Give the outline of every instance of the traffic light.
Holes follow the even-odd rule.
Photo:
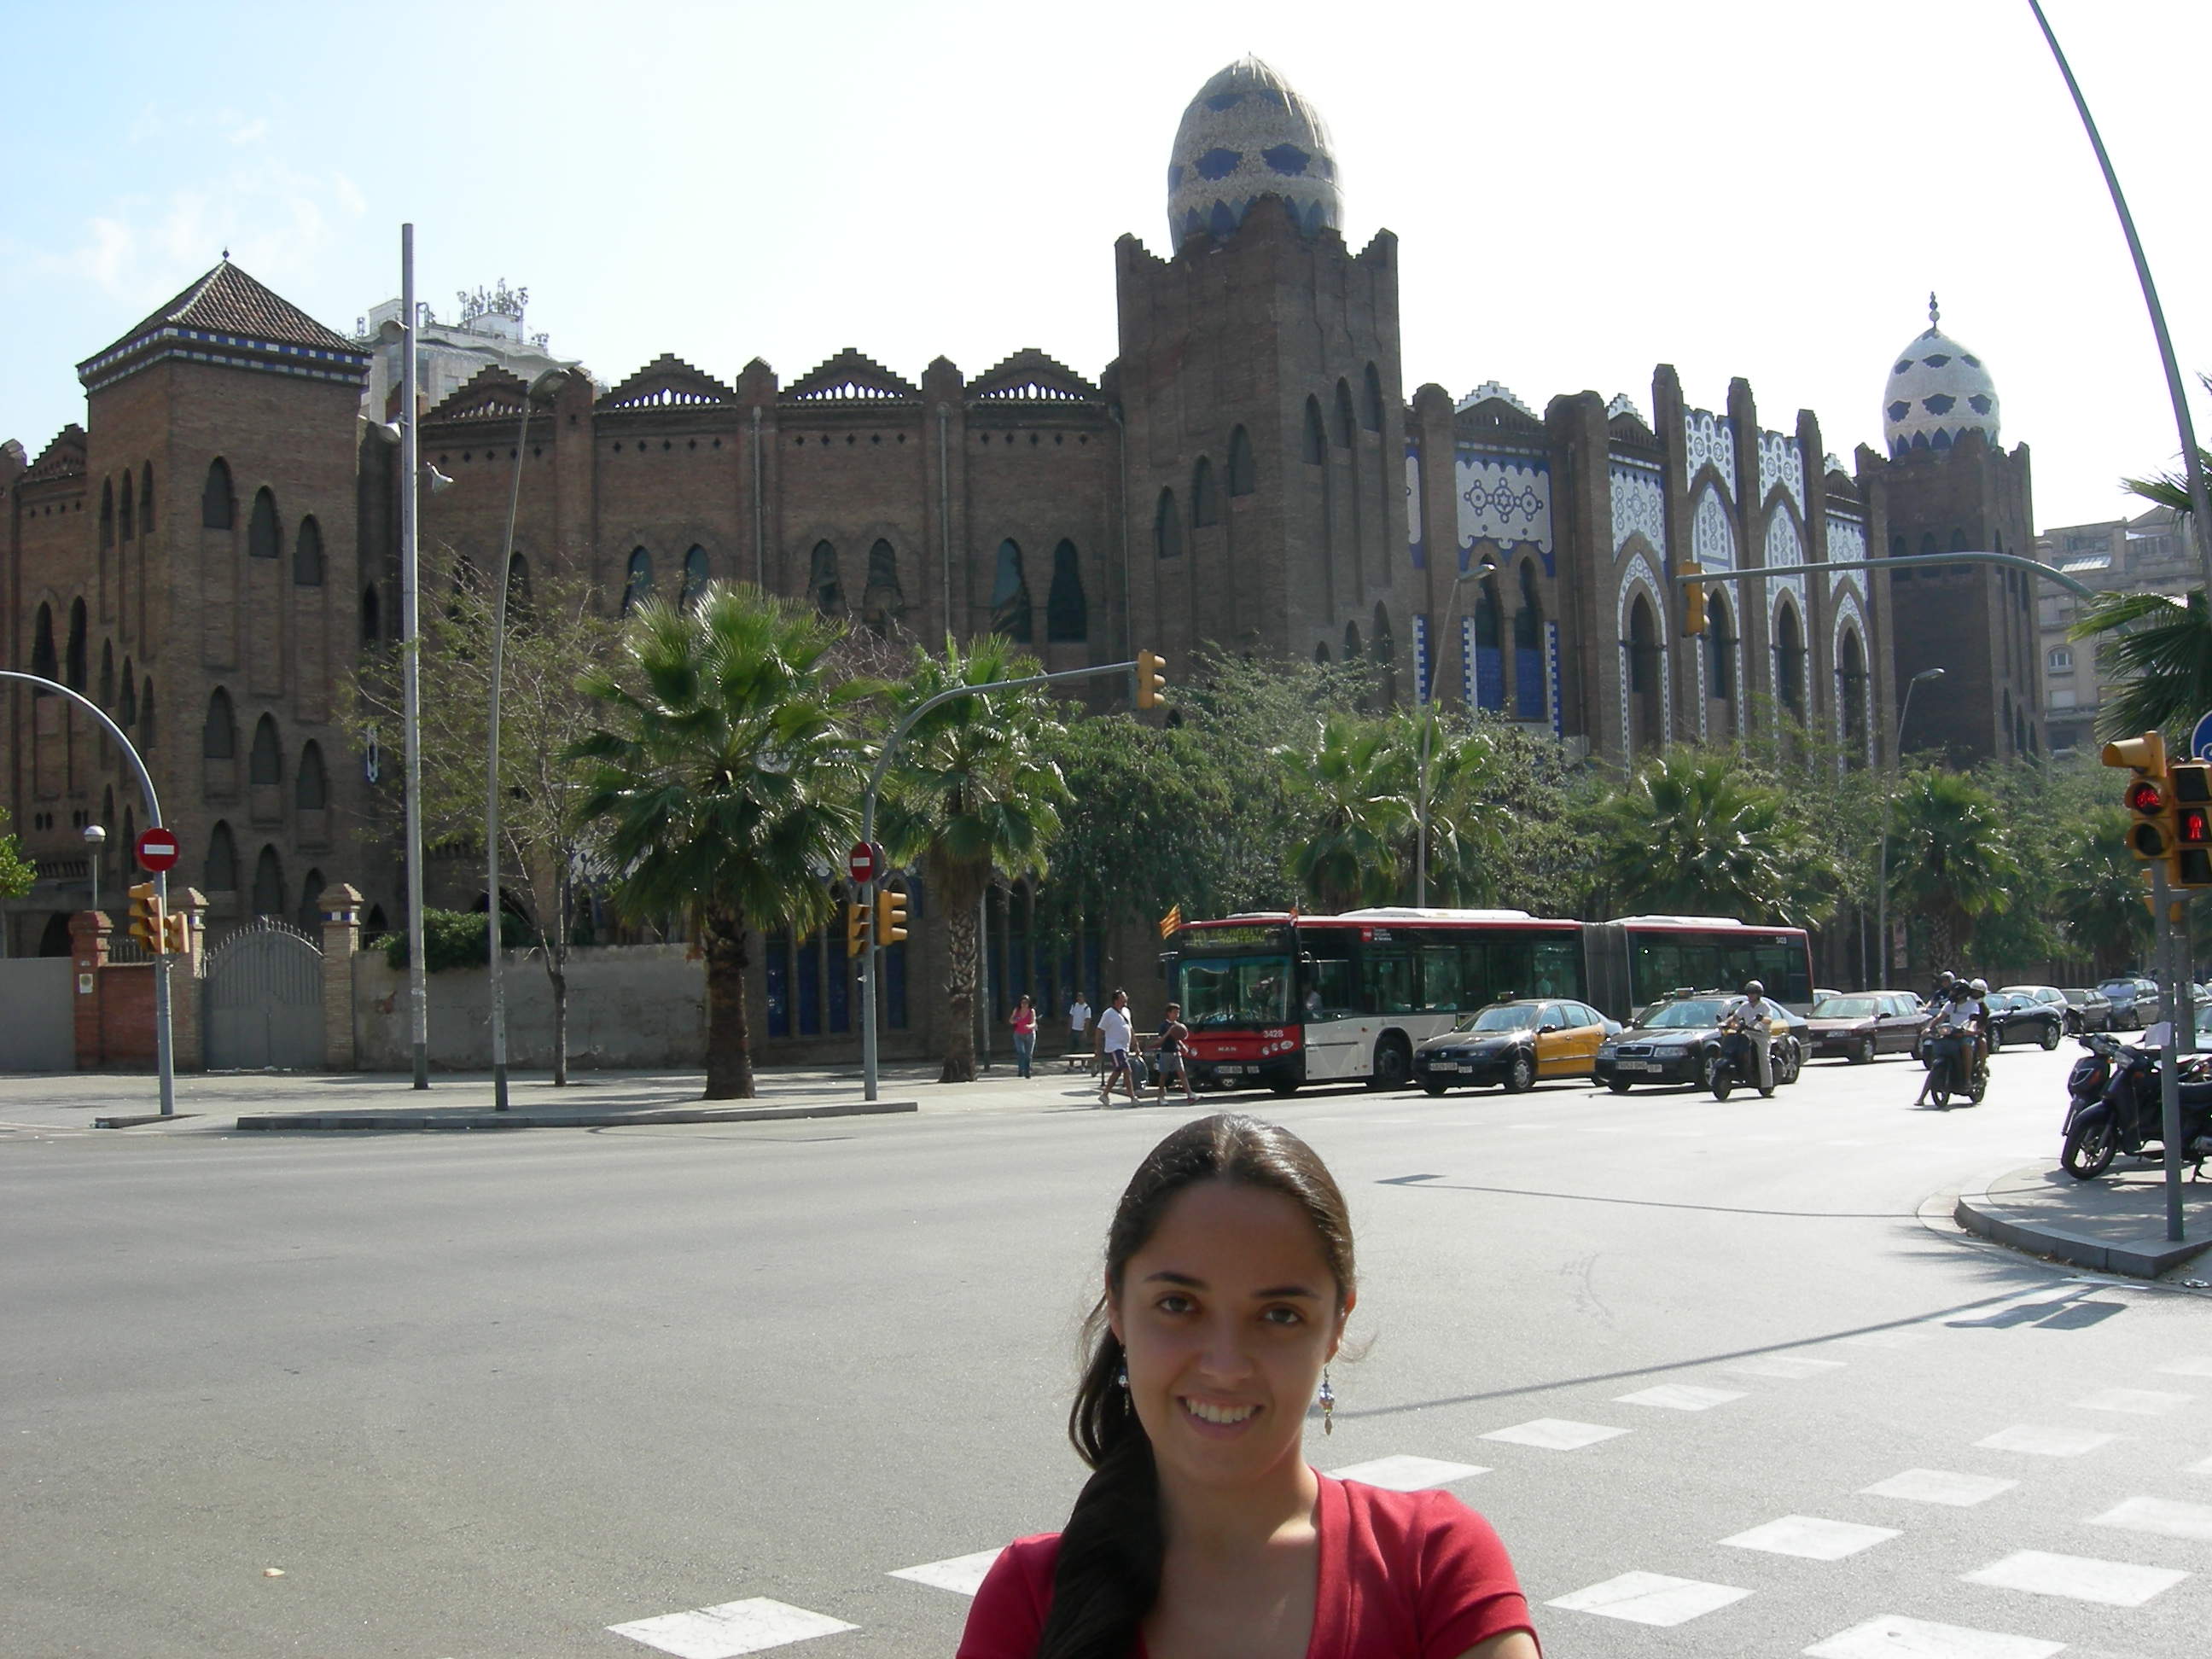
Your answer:
[[[164,933],[167,953],[186,956],[190,950],[190,915],[183,912],[171,912],[165,916]]]
[[[2131,769],[2136,775],[2126,788],[2124,799],[2131,817],[2127,835],[2130,852],[2140,861],[2154,862],[2168,859],[2174,848],[2173,801],[2166,774],[2166,759],[2163,738],[2154,732],[2106,744],[2101,754],[2103,765]]]
[[[870,943],[870,908],[866,903],[854,902],[848,906],[848,957],[860,957],[867,949]]]
[[[907,939],[908,896],[905,892],[885,887],[878,890],[877,899],[877,940],[885,947]]]
[[[1140,709],[1151,709],[1162,705],[1167,684],[1164,672],[1166,665],[1164,658],[1149,650],[1140,651],[1137,659],[1136,679],[1136,706]]]
[[[1708,631],[1705,586],[1699,580],[1686,580],[1682,584],[1684,613],[1680,631],[1686,635],[1702,635]],[[1703,575],[1702,565],[1695,562],[1684,562],[1680,568],[1681,574],[1689,579]]]
[[[155,883],[145,882],[129,887],[130,908],[129,933],[152,955],[162,955],[167,948],[167,931],[164,908]]]
[[[2169,878],[2175,886],[2194,888],[2212,885],[2212,765],[2203,762],[2173,763],[2168,772],[2168,793],[2172,805],[2173,841],[2169,866]]]

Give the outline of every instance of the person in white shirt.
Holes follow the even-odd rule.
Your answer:
[[[1109,1104],[1115,1079],[1121,1079],[1132,1107],[1138,1103],[1130,1055],[1132,1024],[1128,1012],[1127,994],[1117,988],[1112,994],[1109,1006],[1098,1017],[1099,1046],[1105,1066],[1101,1083],[1099,1103],[1102,1107]]]
[[[1090,1044],[1086,1042],[1092,1011],[1082,992],[1077,991],[1067,1010],[1067,1015],[1070,1029],[1070,1054],[1089,1054]],[[1091,1069],[1086,1060],[1085,1070]]]

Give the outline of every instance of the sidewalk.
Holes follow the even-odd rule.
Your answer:
[[[2039,1164],[2021,1166],[1960,1191],[1954,1214],[1960,1227],[2013,1248],[2099,1271],[2148,1279],[2212,1279],[2212,1261],[2187,1265],[2212,1244],[2212,1177],[2191,1182],[2185,1170],[2182,1184],[2185,1240],[2178,1244],[2167,1241],[2164,1170],[2126,1158],[2094,1181],[2080,1182],[2057,1167]]]

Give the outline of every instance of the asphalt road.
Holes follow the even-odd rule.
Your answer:
[[[811,1659],[951,1654],[967,1606],[958,1589],[893,1575],[1059,1525],[1081,1474],[1061,1435],[1076,1334],[1111,1202],[1136,1161],[1183,1109],[1097,1111],[1080,1082],[1035,1090],[1036,1104],[887,1119],[457,1137],[244,1137],[214,1127],[0,1139],[0,1650],[10,1656],[363,1656],[470,1659],[729,1652],[761,1608],[648,1629],[659,1650],[609,1627],[762,1598],[854,1627],[795,1644]],[[1528,1096],[1328,1093],[1252,1103],[1312,1140],[1347,1189],[1360,1233],[1362,1358],[1336,1368],[1336,1433],[1308,1449],[1329,1470],[1406,1457],[1472,1468],[1450,1487],[1494,1520],[1515,1555],[1551,1659],[1621,1655],[2192,1656],[2212,1627],[2212,1301],[2088,1279],[1966,1240],[1942,1221],[1945,1188],[2056,1150],[2066,1051],[2002,1053],[1987,1104],[1946,1115],[1909,1111],[1917,1066],[1817,1065],[1774,1100],[1549,1085]],[[1869,1634],[1899,1618],[1984,1633],[1980,1641]]]

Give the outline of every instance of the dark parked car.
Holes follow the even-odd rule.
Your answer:
[[[2110,1000],[2100,991],[2086,988],[2062,988],[2062,994],[2068,1004],[2070,1023],[2068,1029],[2072,1035],[2094,1030],[2111,1030],[2114,1025],[2113,1012]]]
[[[1739,994],[1706,992],[1660,1001],[1645,1011],[1642,1024],[1606,1039],[1596,1050],[1593,1076],[1617,1094],[1637,1084],[1703,1085],[1718,1051],[1719,1022],[1727,1012],[1744,1001]],[[1804,1018],[1777,1004],[1771,1057],[1777,1084],[1796,1083],[1808,1050],[1809,1030]]]
[[[1851,994],[1830,994],[1814,1001],[1808,1017],[1812,1055],[1816,1058],[1843,1058],[1853,1063],[1865,1063],[1881,1054],[1911,1054],[1929,1017],[1917,996],[1910,993],[1881,991]]]
[[[2096,989],[2107,998],[2112,1009],[2112,1029],[2142,1029],[2157,1018],[2160,995],[2156,981],[2143,975],[2119,975],[2100,981]]]
[[[2063,1016],[2057,1008],[2021,994],[1992,993],[1987,1000],[1990,1011],[1990,1047],[1994,1049],[2009,1043],[2039,1042],[2046,1051],[2057,1048],[2063,1031]]]

